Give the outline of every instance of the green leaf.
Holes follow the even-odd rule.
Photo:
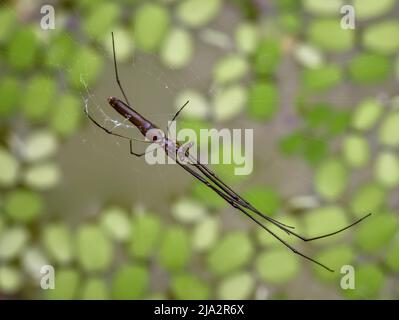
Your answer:
[[[373,252],[377,252],[381,249],[385,248],[388,243],[393,237],[397,230],[398,222],[394,215],[390,214],[377,214],[370,217],[363,223],[359,225],[356,234],[356,241],[360,248],[368,253]]]
[[[112,26],[116,24],[118,19],[120,6],[114,3],[108,2],[103,2],[105,3],[100,3],[94,8],[90,11],[89,15],[82,20],[82,27],[85,33],[91,38],[96,38],[98,39],[104,37],[104,34],[108,34],[111,30]]]
[[[395,0],[381,0],[377,1],[373,0],[353,0],[353,4],[356,14],[356,18],[360,20],[365,20],[377,17],[383,15],[391,10],[395,4]]]
[[[36,247],[30,247],[26,249],[25,249],[21,258],[21,262],[23,270],[32,277],[37,277],[40,271],[43,266],[48,265],[49,262],[47,258],[42,251],[42,250]]]
[[[392,69],[390,60],[383,56],[376,54],[362,53],[357,56],[351,60],[349,67],[349,72],[352,79],[355,83],[363,85],[366,84],[373,84],[381,82],[385,80],[389,75]]]
[[[265,82],[258,82],[251,86],[249,94],[249,102],[248,109],[249,115],[253,118],[257,120],[269,120],[275,115],[278,110],[279,100],[278,93],[277,89],[274,84],[269,83]]]
[[[399,270],[399,241],[395,241],[389,248],[386,257],[386,262],[390,269],[394,270],[392,271],[398,272]]]
[[[96,272],[106,270],[111,264],[113,256],[112,246],[110,242],[99,227],[92,225],[86,225],[81,226],[78,230],[76,236],[77,250],[77,257],[78,261],[84,270]]]
[[[336,206],[326,206],[314,209],[305,214],[304,221],[306,232],[307,237],[315,237],[333,232],[342,228],[348,225],[348,219],[345,212],[343,208]],[[333,242],[342,237],[343,237],[344,233],[339,233],[339,234],[326,238],[318,240],[317,244],[325,244]]]
[[[180,114],[180,116],[185,118],[200,119],[205,119],[209,112],[209,106],[207,101],[205,97],[198,91],[192,89],[188,89],[180,92],[176,98],[175,103],[176,111],[180,109],[188,100],[189,104],[184,108]]]
[[[307,161],[311,164],[315,164],[320,162],[321,160],[325,158],[326,155],[328,150],[328,146],[326,142],[321,140],[313,139],[306,139],[305,141],[304,156]]]
[[[5,266],[0,266],[0,290],[5,294],[12,294],[18,291],[23,284],[23,277],[21,271],[16,268],[7,266],[3,265]]]
[[[352,211],[357,217],[361,217],[368,213],[374,213],[378,211],[382,206],[385,202],[386,195],[382,187],[374,182],[373,183],[369,183],[360,187],[356,192],[352,199],[350,206]]]
[[[316,191],[324,198],[328,200],[332,200],[336,199],[345,191],[347,183],[347,171],[345,167],[341,161],[335,158],[331,158],[324,161],[320,164],[316,170],[314,180],[314,186]]]
[[[137,265],[125,265],[120,268],[115,275],[113,280],[112,291],[112,299],[140,299],[147,292],[149,284],[149,275],[147,270],[143,266]]]
[[[177,17],[185,24],[190,27],[196,28],[205,25],[217,16],[222,6],[222,0],[188,0],[180,2],[177,8]]]
[[[25,145],[23,151],[23,156],[26,161],[31,162],[35,162],[49,157],[55,154],[57,150],[58,144],[56,136],[50,131],[45,129],[41,129],[43,130],[36,131],[31,134],[27,137],[25,141]]]
[[[212,248],[207,257],[207,263],[209,268],[212,273],[218,276],[224,275],[240,269],[249,263],[254,253],[254,251],[249,237],[247,233],[236,231],[228,234],[222,239]]]
[[[336,271],[334,273],[326,272],[326,270],[317,265],[313,266],[314,273],[320,280],[333,283],[340,279],[342,275],[340,271],[343,265],[351,265],[353,262],[355,257],[355,253],[353,249],[349,246],[345,245],[338,245],[327,249],[318,254],[315,258],[317,260],[331,268]]]
[[[10,6],[2,6],[0,12],[0,43],[4,43],[5,41],[9,41],[9,38],[13,32],[12,28],[14,28],[18,22],[17,17],[17,11],[13,8]]]
[[[393,152],[383,151],[377,157],[375,167],[375,175],[377,180],[385,187],[390,188],[396,187],[399,183],[399,158]]]
[[[279,24],[284,32],[295,35],[301,32],[301,31],[303,27],[303,20],[302,20],[300,15],[297,13],[291,12],[293,13],[284,13],[279,16]]]
[[[235,54],[231,54],[224,57],[218,61],[213,69],[213,76],[216,83],[223,84],[238,80],[243,77],[248,71],[249,67],[246,59],[245,59],[239,55]]]
[[[394,66],[394,70],[395,74],[397,80],[399,80],[399,54],[395,60]]]
[[[352,125],[355,129],[363,131],[372,129],[380,117],[383,111],[383,107],[379,101],[372,99],[368,99],[363,101],[357,106],[352,118]]]
[[[380,143],[384,144],[388,146],[398,146],[399,144],[399,112],[395,111],[397,112],[389,113],[387,114],[379,129],[378,136]]]
[[[194,186],[192,193],[194,197],[203,202],[206,203],[207,207],[209,207],[215,209],[220,209],[226,207],[226,202],[216,193],[208,187],[202,183],[195,181]]]
[[[311,42],[315,45],[324,50],[331,52],[344,52],[349,50],[353,47],[354,43],[354,34],[353,30],[347,29],[342,29],[340,25],[340,19],[319,19],[311,22],[309,26],[308,35]]]
[[[206,208],[203,205],[196,201],[188,198],[182,198],[172,205],[171,211],[172,215],[180,222],[185,223],[193,223],[202,220],[207,214]]]
[[[68,269],[57,270],[55,277],[55,288],[51,289],[45,290],[45,295],[47,299],[60,300],[68,300],[76,298],[78,291],[78,287],[80,283],[81,277],[77,271],[68,268]]]
[[[216,217],[206,217],[197,224],[196,225],[193,231],[193,249],[200,252],[208,250],[212,248],[215,244],[219,236],[220,222]]]
[[[60,224],[51,224],[46,226],[43,231],[42,237],[42,241],[44,246],[49,254],[55,261],[59,263],[64,264],[71,262],[74,256],[73,236],[70,230],[66,225]]]
[[[113,239],[119,241],[125,241],[129,239],[131,230],[130,224],[131,226],[130,220],[126,211],[121,208],[113,206],[108,208],[102,212],[101,217],[101,224],[105,232]]]
[[[274,73],[278,66],[281,59],[281,53],[280,42],[274,39],[270,39],[266,40],[263,40],[259,45],[255,52],[253,66],[256,72],[261,75],[270,75]]]
[[[247,54],[251,54],[255,51],[259,38],[259,33],[257,25],[247,22],[241,22],[237,27],[235,31],[235,39],[236,47],[243,52]]]
[[[0,216],[0,237],[3,231],[4,231],[6,227],[5,220],[3,217],[4,216]],[[1,206],[1,201],[0,204]]]
[[[119,27],[113,28],[114,39],[115,45],[117,48],[115,53],[116,57],[116,61],[119,63],[131,61],[133,55],[135,51],[135,45],[134,40],[131,34],[130,30],[127,29],[125,25],[120,25]],[[113,47],[111,37],[107,35],[107,36],[102,38],[102,44],[107,52],[108,52],[109,56],[113,56]]]
[[[343,0],[331,0],[327,2],[321,2],[317,0],[304,0],[303,3],[304,9],[310,13],[317,15],[324,16],[328,15],[335,16],[339,15],[340,11],[340,9],[344,4]]]
[[[87,47],[83,47],[76,50],[75,54],[72,58],[72,62],[67,76],[69,84],[73,87],[77,89],[81,89],[91,85],[98,79],[101,73],[103,64],[103,60],[102,56],[92,49]]]
[[[182,270],[188,263],[191,255],[191,239],[189,235],[186,230],[180,227],[176,226],[171,226],[166,232],[160,247],[159,256],[159,261],[160,265],[170,272],[174,272]]]
[[[294,49],[294,54],[297,61],[302,65],[309,68],[317,68],[323,66],[324,60],[324,58],[322,54],[319,49],[313,46],[306,44],[298,44]]]
[[[265,187],[260,186],[256,187],[252,187],[248,189],[243,193],[243,197],[248,201],[256,208],[260,211],[267,215],[273,215],[280,209],[281,205],[281,197],[275,189],[271,187]]]
[[[135,12],[133,29],[135,42],[138,48],[147,52],[153,52],[159,48],[169,28],[170,20],[168,10],[162,5],[154,3],[145,3]]]
[[[6,119],[11,116],[15,114],[18,108],[21,95],[19,93],[21,89],[20,85],[18,80],[9,76],[6,78],[5,76],[0,82],[0,96],[2,97],[0,100],[0,116],[2,119]]]
[[[243,300],[249,298],[253,292],[255,285],[255,280],[253,276],[248,272],[237,273],[229,276],[222,280],[218,288],[218,299],[227,300]]]
[[[210,289],[208,285],[202,280],[193,275],[187,274],[180,274],[173,277],[171,285],[171,290],[173,295],[175,299],[182,300],[205,300],[210,298]]]
[[[98,278],[89,278],[84,284],[82,289],[81,290],[81,299],[88,300],[104,300],[108,299],[108,296],[107,287],[105,283],[102,279]]]
[[[377,297],[384,284],[384,274],[377,266],[371,265],[361,265],[356,269],[355,276],[355,282],[356,286],[354,290],[344,290],[344,295],[350,298],[359,299],[373,299]]]
[[[10,218],[16,222],[23,223],[29,223],[35,220],[38,216],[42,214],[44,209],[44,202],[40,194],[27,190],[22,189],[18,189],[13,191],[6,196],[4,208]]]
[[[362,136],[353,134],[346,137],[343,142],[343,154],[346,161],[350,166],[357,168],[365,166],[368,162],[370,157],[370,153],[369,146],[367,139]]]
[[[392,54],[398,51],[399,47],[399,23],[394,20],[385,20],[385,21],[377,23],[366,28],[363,34],[362,41],[365,48],[378,53],[385,54]]]
[[[304,145],[317,142],[320,143],[325,143],[325,140],[318,137],[322,134],[335,135],[340,134],[346,131],[349,125],[350,121],[350,116],[349,112],[345,111],[333,111],[329,105],[323,104],[317,104],[307,111],[304,114],[307,126],[311,129],[315,129],[316,135],[314,137],[309,133],[305,132],[305,133],[298,132],[298,136],[301,133]],[[317,134],[318,131],[320,134]]]
[[[19,164],[16,158],[4,148],[0,147],[0,186],[5,187],[9,187],[13,186],[16,182],[18,177],[19,165]]]
[[[161,223],[158,217],[154,215],[150,214],[140,214],[135,217],[133,221],[132,228],[130,244],[130,252],[134,257],[141,258],[146,258],[150,257],[158,243],[160,232],[161,234]]]
[[[35,33],[31,27],[25,26],[25,27],[17,29],[13,34],[7,47],[7,59],[10,66],[16,69],[21,70],[31,69],[37,61],[39,43],[37,37]]]
[[[256,260],[255,265],[256,270],[261,279],[266,282],[272,284],[280,284],[288,282],[296,277],[299,272],[300,268],[298,257],[292,252],[283,248],[281,249],[267,250],[259,255]]]
[[[51,78],[46,76],[43,74],[39,74],[32,79],[28,82],[27,87],[24,94],[22,98],[21,107],[23,113],[29,120],[36,121],[43,121],[47,119],[51,106],[54,101],[55,96],[56,88],[55,82]]]
[[[303,132],[292,132],[281,139],[279,143],[279,146],[282,153],[288,156],[290,156],[298,154],[303,150],[305,143],[305,139],[302,133]]]
[[[72,34],[60,32],[49,42],[49,46],[46,49],[46,58],[44,59],[47,66],[54,68],[60,68],[67,65],[71,60],[75,50],[77,49],[77,45],[71,35]]]
[[[329,64],[327,65],[322,65],[316,68],[304,69],[302,76],[302,81],[307,89],[317,91],[322,91],[330,89],[337,85],[341,82],[342,78],[342,71],[337,65]]]
[[[190,61],[193,55],[194,48],[194,44],[192,39],[191,34],[183,29],[177,28],[173,28],[167,35],[161,49],[161,59],[169,68],[176,69],[182,68],[186,66]]]
[[[217,121],[226,121],[238,115],[244,108],[247,101],[247,92],[245,87],[240,85],[233,85],[217,92],[214,98],[214,116]]]
[[[31,167],[26,170],[23,177],[25,184],[29,187],[33,189],[42,190],[46,190],[54,187],[60,182],[61,178],[61,173],[59,167],[54,163],[47,162],[49,163],[42,163]]]
[[[349,111],[345,110],[341,110],[343,111],[336,111],[333,113],[331,118],[328,124],[329,133],[332,135],[335,135],[344,133],[348,128],[350,124],[351,118]]]
[[[280,0],[274,3],[279,10],[279,12],[299,10],[301,6],[301,2],[300,2],[296,0]]]
[[[83,119],[82,106],[83,102],[79,101],[74,95],[66,94],[58,97],[57,103],[52,111],[52,114],[50,118],[50,126],[55,132],[63,137],[68,136],[76,132]]]
[[[29,238],[29,234],[25,228],[21,227],[9,227],[3,231],[0,235],[0,260],[10,260],[20,254],[27,243]]]
[[[253,167],[249,163],[248,159],[244,158],[244,153],[249,151],[248,149],[242,148],[238,143],[240,141],[234,141],[233,139],[232,143],[223,143],[219,145],[219,149],[215,148],[212,148],[210,154],[210,160],[213,164],[213,168],[216,174],[226,183],[232,183],[243,180],[248,178],[252,172]],[[215,142],[218,135],[213,135],[212,144],[216,145],[217,142]],[[246,148],[251,148],[247,146],[246,146]]]

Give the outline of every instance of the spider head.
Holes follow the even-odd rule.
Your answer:
[[[154,143],[156,143],[160,145],[163,145],[164,141],[164,135],[163,131],[157,128],[153,128],[149,130],[148,130],[146,134],[146,138]]]
[[[114,97],[111,96],[107,98],[109,104],[113,107],[115,106],[117,99]]]

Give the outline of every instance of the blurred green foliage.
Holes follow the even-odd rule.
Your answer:
[[[56,30],[41,30],[38,21],[39,6],[33,3],[26,7],[17,1],[4,1],[0,6],[0,193],[0,297],[56,299],[234,299],[294,297],[308,297],[307,290],[315,284],[338,298],[398,298],[399,291],[389,290],[399,270],[398,196],[399,180],[399,105],[389,88],[399,86],[399,2],[394,0],[355,0],[356,28],[352,30],[340,27],[342,0],[299,0],[259,1],[216,0],[125,0],[118,3],[87,1],[56,2]],[[261,210],[311,236],[335,230],[368,213],[374,214],[354,229],[330,239],[314,242],[312,256],[338,271],[332,274],[303,260],[255,225],[246,230],[241,218],[239,228],[225,218],[223,213],[234,214],[233,209],[209,189],[195,182],[162,213],[136,207],[131,211],[117,203],[98,208],[95,216],[74,223],[48,210],[49,195],[65,182],[59,153],[86,125],[83,100],[98,83],[112,80],[104,71],[108,65],[112,66],[110,36],[113,30],[118,47],[117,58],[122,64],[141,55],[155,57],[171,74],[188,72],[201,51],[218,52],[213,62],[203,61],[200,67],[208,71],[206,87],[197,88],[191,80],[180,90],[173,91],[176,107],[190,99],[190,106],[182,114],[178,126],[198,130],[245,119],[245,126],[264,132],[280,129],[273,137],[273,149],[279,153],[277,160],[289,167],[289,160],[307,167],[301,182],[307,201],[277,185],[266,184],[254,174],[248,177],[234,176],[234,165],[216,165],[216,170],[221,177],[240,186],[245,197]],[[56,271],[55,290],[41,290],[39,286],[40,268],[47,263],[53,265]],[[341,267],[347,264],[355,266],[356,290],[343,290],[339,285]],[[271,230],[300,248],[299,242],[271,225]],[[266,151],[262,141],[255,148],[255,158]],[[301,294],[292,294],[300,283]],[[289,176],[291,182],[301,177]],[[313,282],[304,288],[303,281]],[[255,163],[255,171],[263,169]]]

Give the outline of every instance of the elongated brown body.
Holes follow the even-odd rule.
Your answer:
[[[120,114],[125,118],[129,120],[134,126],[136,126],[143,135],[145,137],[150,141],[157,143],[163,147],[167,155],[173,159],[176,159],[177,154],[186,151],[180,149],[181,145],[178,141],[174,141],[165,136],[162,130],[157,127],[157,126],[134,110],[124,102],[114,97],[109,97],[108,100],[109,104]]]
[[[152,129],[158,129],[158,127],[156,126],[150,121],[146,119],[135,111],[125,103],[122,101],[114,97],[109,97],[108,100],[109,104],[120,114],[125,118],[129,120],[132,124],[138,128],[143,135],[144,136],[146,136],[147,132]]]

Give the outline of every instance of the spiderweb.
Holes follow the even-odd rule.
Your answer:
[[[120,200],[124,204],[128,198],[129,188],[134,196],[131,202],[137,205],[144,202],[148,208],[152,204],[165,203],[158,196],[168,197],[183,187],[186,183],[179,185],[170,183],[177,180],[170,177],[178,171],[170,166],[148,165],[143,158],[136,158],[129,153],[129,144],[127,140],[107,134],[91,122],[88,118],[84,116],[83,125],[83,132],[74,138],[74,143],[80,145],[79,150],[86,149],[78,155],[83,157],[80,161],[87,162],[97,157],[98,163],[93,165],[106,176],[110,176],[109,172],[115,172],[115,179],[107,181],[108,189],[115,189],[111,192],[106,192],[106,186],[100,187],[95,183],[87,185],[98,190],[99,201],[110,201],[107,196],[112,199]],[[166,129],[167,121],[171,119],[179,106],[174,105],[175,96],[182,90],[196,86],[205,86],[207,79],[203,72],[198,72],[194,63],[185,68],[184,72],[170,70],[160,64],[159,59],[155,54],[137,54],[123,62],[118,61],[120,79],[133,108],[142,115],[162,128]],[[111,95],[121,99],[122,95],[115,79],[112,54],[104,50],[102,46],[95,44],[95,50],[104,57],[104,68],[101,78],[93,85],[89,83],[84,71],[80,75],[81,90],[80,90],[82,113],[86,111],[101,125],[114,132],[133,139],[144,139],[138,130],[125,119],[115,112],[105,99]],[[137,152],[144,151],[148,144],[133,140],[133,149]],[[156,202],[152,201],[154,192],[158,194]],[[94,181],[104,181],[100,177]],[[187,183],[191,180],[187,175]],[[92,190],[93,198],[96,192]],[[69,72],[68,68],[62,72]],[[97,209],[103,204],[98,204]],[[65,111],[65,117],[69,116]],[[122,181],[116,181],[122,177]],[[116,51],[118,46],[116,41]]]

